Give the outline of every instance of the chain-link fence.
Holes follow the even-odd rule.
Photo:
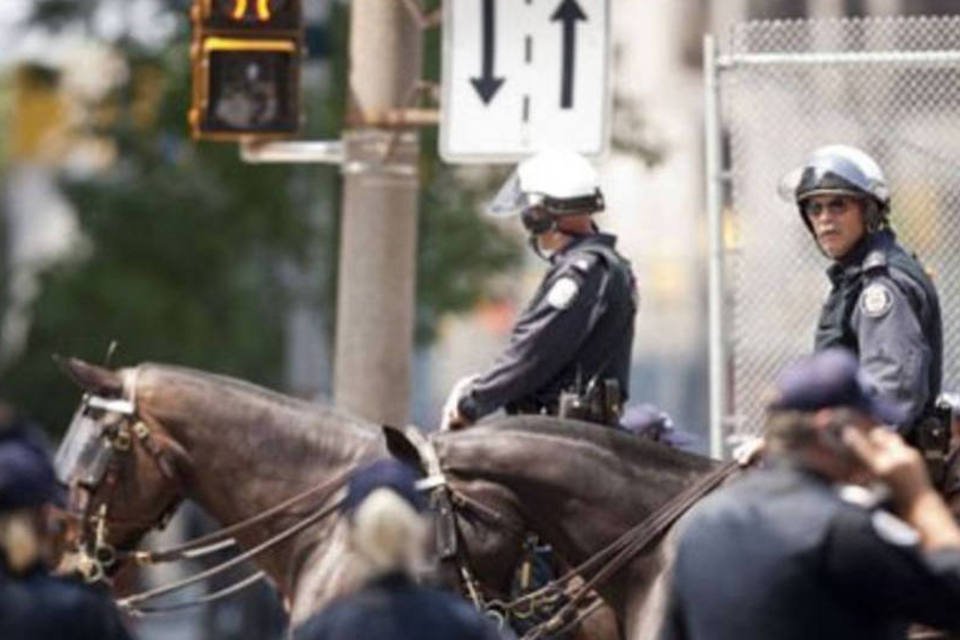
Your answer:
[[[777,185],[783,175],[800,164],[811,150],[826,143],[855,144],[875,157],[885,171],[892,188],[892,221],[903,244],[915,252],[934,275],[940,293],[944,324],[944,390],[956,390],[960,384],[960,348],[958,314],[960,303],[960,144],[956,114],[960,113],[960,17],[751,22],[736,26],[718,64],[720,106],[731,189],[724,227],[725,248],[723,313],[728,405],[724,419],[726,436],[755,432],[761,423],[763,393],[783,363],[812,350],[816,319],[829,287],[824,270],[828,266],[801,221],[794,205],[778,198]]]

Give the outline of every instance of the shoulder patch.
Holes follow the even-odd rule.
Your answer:
[[[546,299],[549,305],[557,309],[562,310],[569,308],[575,299],[579,291],[580,285],[573,277],[562,277],[553,284],[547,294]]]
[[[871,514],[871,525],[880,539],[892,545],[902,547],[916,546],[920,541],[919,533],[904,521],[885,511],[877,510]]]
[[[868,317],[877,318],[884,316],[892,308],[894,299],[892,293],[886,285],[881,283],[873,283],[866,287],[861,295],[860,302],[861,309]]]

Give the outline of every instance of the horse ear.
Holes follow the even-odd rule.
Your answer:
[[[121,376],[114,371],[88,363],[76,358],[65,358],[55,355],[54,360],[67,375],[79,386],[86,391],[109,397],[122,396],[123,390],[123,382]]]
[[[386,441],[386,445],[389,452],[394,458],[426,473],[420,454],[416,446],[402,430],[396,427],[389,425],[382,425],[382,431]]]

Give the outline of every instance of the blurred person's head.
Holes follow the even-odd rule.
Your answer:
[[[427,503],[415,487],[416,475],[409,467],[393,460],[381,460],[356,470],[349,479],[347,493],[342,508],[347,518],[349,546],[362,566],[358,567],[359,573],[369,578],[390,573],[415,574],[425,563],[428,523],[423,514]]]
[[[8,573],[21,574],[46,561],[49,551],[49,507],[60,500],[61,492],[41,434],[23,423],[13,423],[0,430],[0,561]]]
[[[790,458],[834,480],[849,480],[860,471],[860,465],[844,443],[842,433],[845,428],[851,427],[866,431],[883,424],[898,424],[904,419],[902,412],[875,395],[864,382],[856,357],[844,348],[826,350],[800,360],[784,369],[777,378],[767,406],[767,448],[772,455]]]

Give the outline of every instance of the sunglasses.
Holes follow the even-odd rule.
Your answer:
[[[804,201],[801,205],[801,209],[804,215],[808,217],[817,217],[825,210],[832,215],[839,215],[845,213],[857,199],[849,197],[835,197],[826,202],[810,200]]]

